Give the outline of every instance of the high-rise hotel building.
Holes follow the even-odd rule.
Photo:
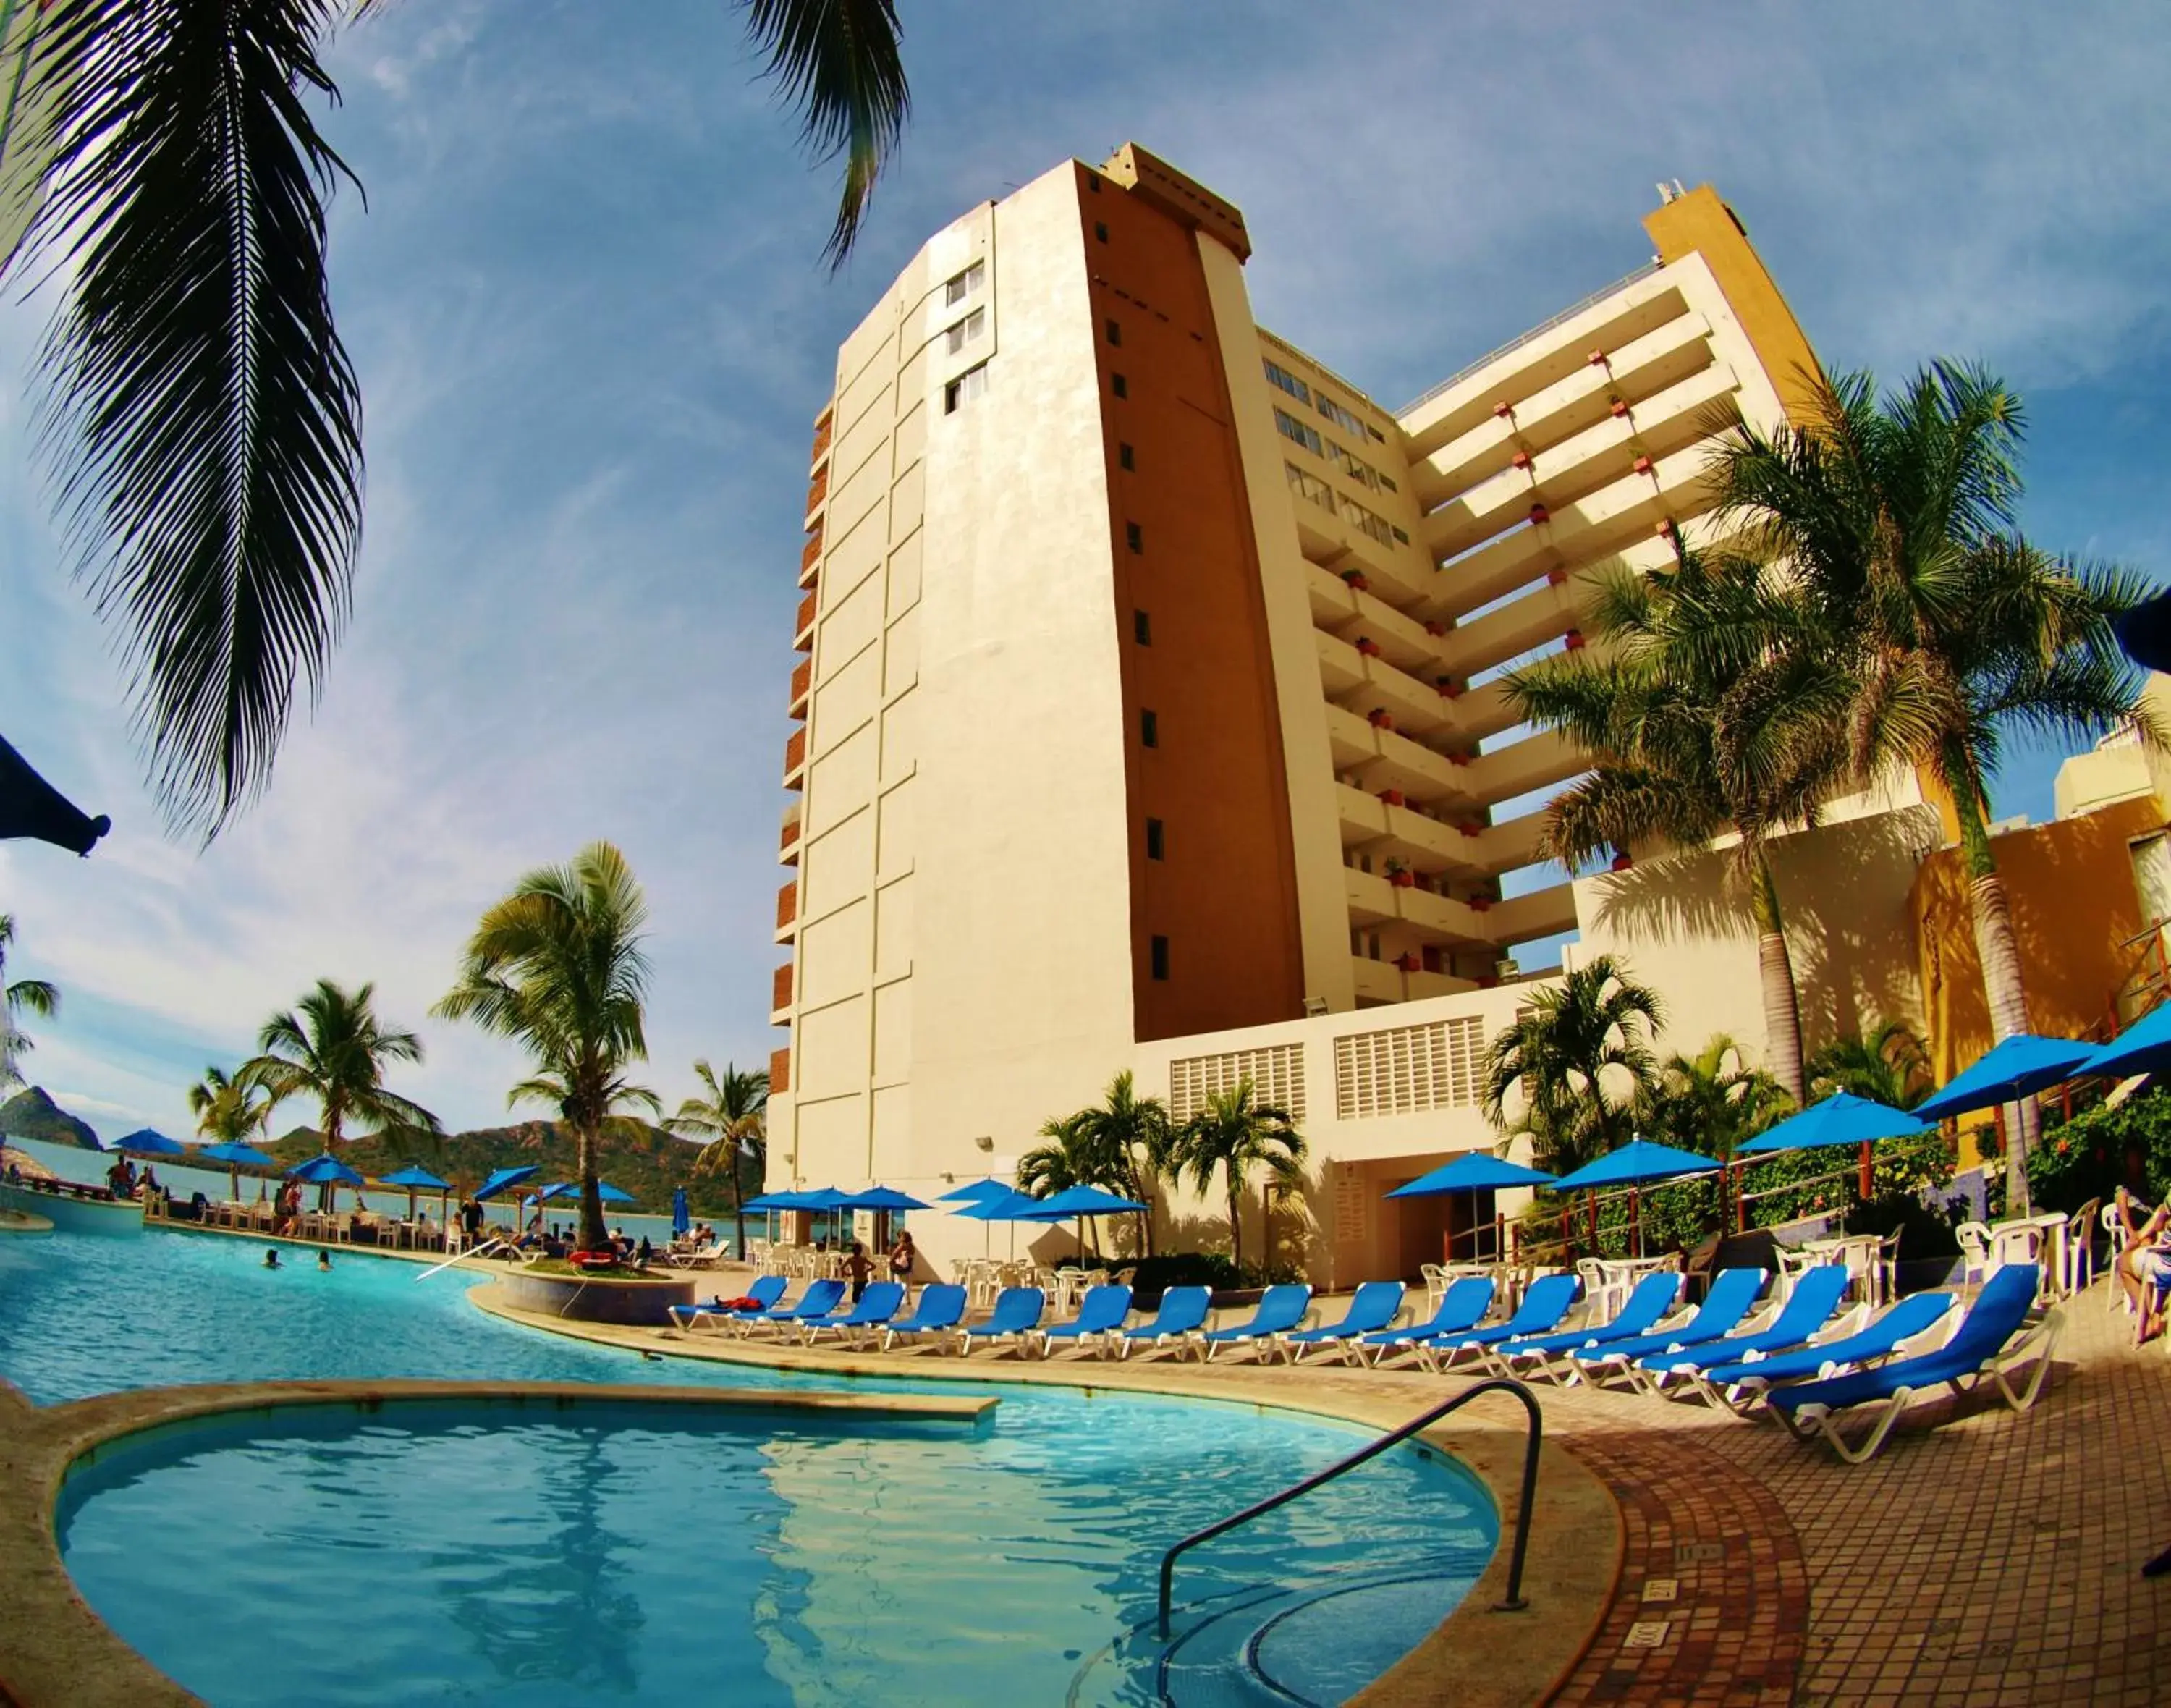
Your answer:
[[[788,744],[775,1019],[791,1036],[772,1061],[770,1185],[887,1183],[926,1195],[1014,1160],[1046,1120],[1091,1101],[1119,1068],[1182,1112],[1242,1073],[1301,1113],[1318,1179],[1308,1237],[1316,1267],[1346,1274],[1437,1255],[1439,1206],[1381,1212],[1379,1190],[1493,1136],[1476,1108],[1482,1048],[1529,993],[1516,946],[1583,929],[1577,884],[1535,880],[1541,809],[1517,803],[1583,768],[1571,745],[1516,727],[1497,672],[1548,643],[1579,647],[1579,572],[1601,562],[1661,563],[1707,510],[1709,438],[1727,411],[1772,422],[1811,358],[1809,346],[1731,212],[1708,187],[1673,195],[1647,221],[1652,261],[1393,412],[1253,321],[1244,275],[1252,245],[1237,209],[1141,148],[1128,145],[1099,168],[1072,161],[935,234],[844,343],[813,440]],[[1754,955],[1737,944],[1732,987],[1711,1000],[1755,1015]]]

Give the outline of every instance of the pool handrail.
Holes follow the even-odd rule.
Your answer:
[[[1529,1425],[1505,1598],[1493,1608],[1498,1612],[1520,1612],[1529,1606],[1520,1593],[1531,1517],[1542,1431],[1542,1415],[1535,1395],[1526,1384],[1511,1377],[1493,1377],[1480,1381],[1318,1472],[1233,1515],[1185,1537],[1164,1553],[1160,1569],[1157,1632],[1162,1642],[1169,1638],[1175,1562],[1182,1553],[1281,1507],[1359,1466],[1489,1391],[1513,1393],[1525,1409]]]

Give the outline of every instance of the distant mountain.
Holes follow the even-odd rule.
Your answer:
[[[0,1135],[96,1151],[103,1147],[92,1126],[61,1109],[41,1088],[31,1086],[0,1106]]]
[[[437,1137],[405,1129],[342,1141],[340,1158],[373,1179],[415,1163],[464,1190],[472,1189],[496,1168],[533,1163],[543,1183],[575,1179],[576,1144],[570,1131],[556,1122],[539,1120]],[[728,1212],[729,1198],[725,1182],[715,1176],[694,1180],[691,1170],[701,1148],[646,1124],[627,1123],[603,1141],[600,1171],[603,1179],[634,1195],[638,1211],[667,1214],[675,1187],[686,1186],[694,1215],[710,1220]],[[320,1153],[324,1143],[321,1132],[298,1126],[264,1147],[287,1168]],[[761,1189],[750,1162],[742,1161],[744,1195],[751,1197]]]

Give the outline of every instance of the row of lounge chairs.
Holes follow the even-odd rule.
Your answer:
[[[1130,1288],[1109,1284],[1088,1290],[1074,1319],[1045,1324],[1045,1294],[1031,1286],[1005,1289],[985,1321],[966,1324],[967,1290],[950,1283],[927,1286],[909,1316],[898,1283],[873,1282],[855,1304],[840,1281],[814,1281],[789,1305],[783,1276],[761,1277],[743,1304],[673,1307],[671,1315],[682,1332],[718,1331],[818,1343],[828,1336],[856,1349],[925,1344],[964,1357],[983,1345],[1047,1358],[1068,1347],[1113,1359],[1156,1353],[1207,1359],[1246,1351],[1259,1362],[1333,1356],[1348,1363],[1383,1366],[1402,1359],[1434,1372],[1457,1369],[1697,1399],[1744,1414],[1762,1405],[1804,1440],[1820,1437],[1852,1463],[1874,1453],[1911,1399],[1928,1388],[1990,1382],[2016,1411],[2034,1403],[2062,1320],[2057,1310],[2034,1319],[2041,1270],[2024,1263],[1996,1270],[1967,1311],[1949,1292],[1911,1294],[1871,1319],[1868,1306],[1841,1309],[1850,1276],[1841,1265],[1816,1265],[1800,1275],[1787,1296],[1758,1308],[1767,1276],[1757,1268],[1720,1271],[1698,1308],[1682,1310],[1679,1273],[1645,1276],[1612,1319],[1564,1329],[1581,1286],[1572,1274],[1538,1277],[1505,1319],[1490,1324],[1495,1283],[1485,1276],[1451,1282],[1426,1322],[1396,1326],[1407,1295],[1399,1281],[1361,1285],[1337,1322],[1306,1328],[1312,1290],[1299,1284],[1268,1287],[1247,1321],[1209,1329],[1210,1292],[1201,1286],[1168,1288],[1152,1317],[1133,1324]],[[1860,1408],[1869,1426],[1850,1442],[1836,1420]]]

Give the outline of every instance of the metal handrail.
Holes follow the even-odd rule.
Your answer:
[[[1664,263],[1658,257],[1470,363],[1393,413],[1399,422],[1493,363],[1536,340],[1602,301],[1661,270]]]
[[[1542,1415],[1534,1395],[1526,1384],[1511,1378],[1493,1378],[1478,1383],[1321,1471],[1229,1517],[1187,1536],[1166,1552],[1160,1570],[1157,1630],[1161,1641],[1169,1638],[1174,1565],[1182,1553],[1267,1513],[1359,1466],[1488,1391],[1513,1392],[1528,1412],[1529,1430],[1505,1599],[1496,1605],[1494,1611],[1522,1611],[1529,1605],[1520,1593],[1532,1509],[1542,1430]]]

